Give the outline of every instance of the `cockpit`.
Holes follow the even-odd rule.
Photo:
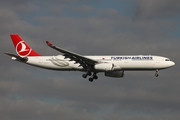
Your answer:
[[[170,61],[170,59],[165,59],[165,61]]]

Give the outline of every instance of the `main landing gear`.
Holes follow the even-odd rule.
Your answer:
[[[159,75],[159,73],[158,75],[159,71],[157,68],[155,75],[157,78]]]
[[[92,73],[88,71],[87,73],[82,75],[83,78],[87,78],[87,76],[91,76],[89,79],[90,82],[93,82],[94,79],[98,79],[98,75],[97,77],[96,73],[93,73],[93,76]]]

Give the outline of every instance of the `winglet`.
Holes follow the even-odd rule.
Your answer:
[[[53,44],[48,41],[46,41],[46,43],[49,47],[53,47]]]

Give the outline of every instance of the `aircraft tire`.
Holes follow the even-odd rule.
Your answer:
[[[158,77],[160,75],[156,73],[155,76]]]
[[[98,76],[93,76],[94,79],[98,79]]]
[[[87,78],[87,75],[85,74],[82,75],[83,78]]]
[[[93,74],[91,72],[87,72],[87,75],[90,76]]]
[[[91,82],[93,82],[93,78],[90,77],[89,80]]]

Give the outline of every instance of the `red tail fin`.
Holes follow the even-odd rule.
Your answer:
[[[32,49],[30,48],[26,42],[22,40],[22,38],[18,35],[10,35],[11,38],[15,48],[16,52],[20,57],[33,56],[39,56],[41,55],[37,53]]]

